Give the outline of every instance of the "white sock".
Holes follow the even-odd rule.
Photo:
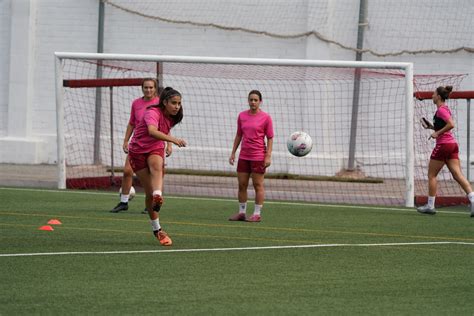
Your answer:
[[[430,208],[434,208],[435,206],[435,198],[437,197],[433,196],[428,196],[428,203],[427,203]]]
[[[122,194],[121,193],[120,201],[123,203],[128,203],[129,198],[129,194],[126,195]]]
[[[246,213],[247,204],[246,202],[244,203],[239,203],[239,213],[244,214]]]
[[[153,231],[159,231],[161,228],[159,221],[159,219],[155,219],[157,220],[150,220],[152,227]]]
[[[470,202],[470,203],[474,203],[474,191],[472,192],[471,192],[467,195]]]
[[[154,190],[153,193],[153,197],[154,195],[158,195],[162,196],[162,191],[160,190]]]
[[[263,206],[264,205],[261,205],[255,204],[254,211],[254,215],[259,215],[261,214],[261,210]]]

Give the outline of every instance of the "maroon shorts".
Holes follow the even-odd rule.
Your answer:
[[[135,173],[143,169],[148,168],[148,164],[147,160],[149,156],[154,155],[158,155],[162,157],[163,159],[163,176],[164,174],[164,148],[147,153],[135,153],[129,152],[128,155],[130,164],[132,168]]]
[[[458,159],[459,161],[459,148],[457,143],[444,143],[442,144],[436,144],[435,148],[433,150],[430,158],[434,160],[442,161],[446,161],[452,159]]]
[[[238,162],[237,168],[237,172],[246,173],[250,173],[265,174],[265,162],[263,161],[254,161],[239,159]]]

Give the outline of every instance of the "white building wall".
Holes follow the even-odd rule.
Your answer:
[[[105,39],[104,52],[109,53],[125,53],[167,55],[190,55],[200,56],[274,58],[305,58],[306,39],[277,39],[265,36],[240,32],[231,32],[209,27],[199,27],[161,22],[157,20],[143,18],[130,20],[131,14],[106,5]],[[198,7],[200,2],[194,4]]]
[[[4,137],[7,133],[6,129],[8,120],[8,100],[9,78],[9,63],[10,41],[10,20],[11,4],[10,0],[0,0],[0,137]]]
[[[56,134],[54,66],[53,52],[58,51],[97,52],[98,16],[99,0],[0,0],[0,98],[0,163],[56,163]],[[313,36],[290,39],[282,39],[237,31],[229,31],[212,28],[162,22],[152,19],[142,18],[115,8],[105,4],[105,20],[104,53],[120,53],[242,57],[355,60],[355,53],[324,42]],[[15,133],[15,122],[8,121],[15,106],[12,94],[12,85],[9,69],[15,67],[11,52],[22,38],[22,34],[12,33],[12,25],[22,17],[20,13],[12,12],[12,1],[23,2],[34,9],[34,19],[30,19],[34,37],[29,39],[30,52],[24,55],[29,64],[25,73],[16,74],[20,77],[28,78],[28,71],[32,71],[30,81],[26,80],[18,93],[24,93],[24,89],[31,89],[33,97],[25,105],[30,113],[28,127],[20,138],[11,138]],[[295,6],[307,6],[292,13],[283,12],[281,16],[291,18],[296,26],[291,32],[313,29],[317,22],[318,30],[329,37],[338,23],[357,23],[358,6],[356,1],[329,1],[323,9],[310,6],[310,0],[295,1]],[[364,54],[364,60],[405,61],[415,62],[415,74],[466,73],[471,74],[463,83],[463,89],[474,90],[474,73],[473,54],[461,53],[452,54],[403,55],[398,57],[377,58],[369,54]],[[344,42],[353,40],[352,46],[356,45],[356,27],[344,34]],[[341,18],[339,6],[352,6],[353,16]],[[204,0],[186,4],[199,6],[216,1]],[[320,19],[322,9],[325,13],[325,20]],[[274,25],[277,31],[283,32],[279,25]],[[225,8],[225,1],[216,2]],[[367,40],[372,44],[376,39],[371,38]],[[402,33],[399,40],[403,41]],[[400,10],[406,9],[400,5]]]

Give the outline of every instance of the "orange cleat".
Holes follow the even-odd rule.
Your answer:
[[[162,246],[170,246],[172,245],[172,241],[170,237],[169,237],[167,233],[162,230],[161,230],[157,232],[154,232],[156,237],[159,241]]]

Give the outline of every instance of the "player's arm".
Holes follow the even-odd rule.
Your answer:
[[[264,160],[265,166],[265,168],[270,166],[271,164],[271,159],[273,144],[273,138],[271,138],[267,140],[267,146]]]
[[[123,145],[123,151],[126,153],[128,153],[128,147],[129,141],[133,132],[134,128],[134,126],[129,123],[127,126],[124,138]]]
[[[237,149],[241,143],[242,135],[240,135],[236,134],[234,141],[232,150],[231,155],[229,159],[229,163],[232,165],[234,165],[235,160],[235,156]]]
[[[443,134],[444,133],[454,128],[455,126],[454,122],[451,117],[446,121],[446,125],[441,129],[431,134],[432,139],[433,138],[436,138]]]
[[[158,130],[156,126],[154,125],[148,125],[148,131],[149,135],[156,139],[165,141],[166,142],[171,142],[175,144],[179,147],[184,147],[186,146],[186,142],[182,139],[176,138],[170,135],[168,135]]]

